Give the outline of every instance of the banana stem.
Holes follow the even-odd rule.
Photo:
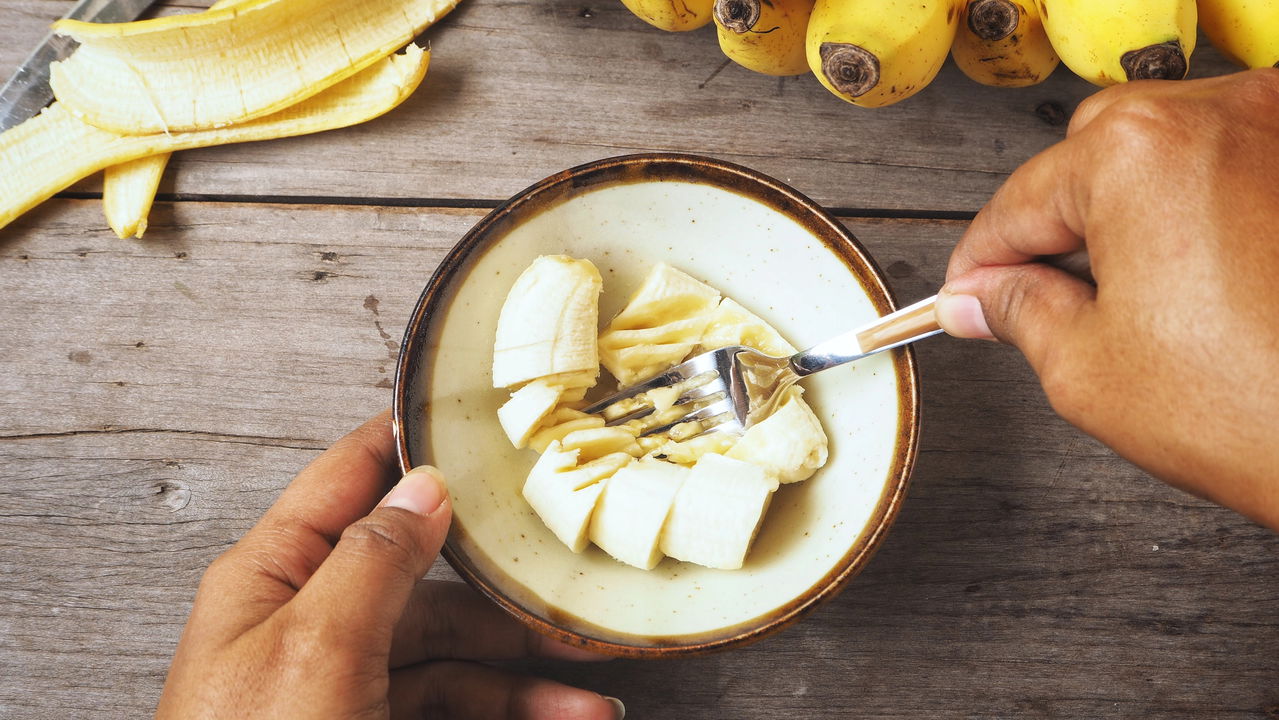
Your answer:
[[[880,79],[880,63],[876,55],[855,44],[826,42],[821,44],[819,51],[822,72],[830,83],[840,92],[853,97],[858,97],[868,92],[878,84]]]
[[[717,22],[724,27],[736,33],[741,34],[751,31],[759,20],[761,13],[761,0],[716,0],[713,9],[714,16]]]
[[[1001,40],[1012,34],[1018,27],[1020,20],[1020,12],[1011,0],[973,0],[968,7],[967,23],[970,30],[979,38],[992,42]]]
[[[1124,53],[1119,61],[1129,80],[1154,79],[1169,79],[1176,80],[1183,79],[1188,71],[1188,64],[1185,54],[1179,41],[1174,40],[1153,45]]]

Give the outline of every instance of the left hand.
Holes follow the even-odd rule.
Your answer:
[[[447,533],[452,510],[442,478],[434,468],[416,468],[382,498],[391,475],[393,448],[389,414],[383,413],[336,443],[302,471],[256,526],[209,567],[201,583],[166,682],[157,713],[158,718],[228,717],[335,718],[429,717],[612,720],[622,715],[618,701],[548,680],[518,676],[473,661],[533,655],[574,660],[603,659],[597,655],[556,642],[527,629],[464,584],[421,580],[433,563]]]

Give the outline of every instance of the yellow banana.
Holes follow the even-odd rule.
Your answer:
[[[1245,67],[1279,67],[1279,0],[1198,0],[1199,22],[1205,33],[1217,49],[1230,60]]]
[[[133,236],[142,238],[147,228],[147,219],[161,179],[171,153],[161,153],[110,166],[105,169],[103,179],[103,207],[108,224],[121,240]]]
[[[61,19],[53,30],[80,43],[69,59],[51,65],[51,85],[58,101],[88,124],[123,135],[212,129],[268,115],[298,102],[362,70],[402,46],[453,7],[458,0],[366,0],[346,2],[323,0],[252,0],[239,5],[197,13],[119,24],[97,24]]]
[[[56,102],[35,117],[0,135],[0,227],[71,184],[104,168],[151,155],[213,145],[287,137],[343,127],[370,120],[396,107],[416,89],[426,73],[430,54],[412,44],[401,54],[391,55],[362,72],[314,96],[267,117],[213,130],[147,135],[122,135],[99,129],[78,119],[65,105]]]
[[[121,240],[133,236],[142,238],[147,227],[147,219],[171,153],[162,153],[105,168],[103,179],[103,208],[108,224]],[[218,0],[208,8],[214,10],[245,4],[251,0]]]
[[[1035,0],[1049,39],[1064,64],[1081,77],[1101,87],[1141,79],[1183,79],[1188,71],[1190,58],[1196,43],[1196,8],[1194,0]]]
[[[1059,59],[1046,34],[1036,8],[1031,0],[966,0],[951,54],[956,64],[969,78],[986,85],[1006,87],[1023,87],[1036,84],[1046,79],[1059,64]]]
[[[636,16],[655,27],[668,31],[688,31],[697,29],[711,22],[713,0],[622,0],[623,4]]]
[[[809,67],[824,86],[846,101],[865,107],[880,107],[900,101],[920,91],[932,81],[944,62],[954,40],[959,12],[958,0],[817,0],[808,26],[806,49]]]
[[[733,61],[751,70],[769,75],[782,76],[803,74],[809,70],[805,51],[806,30],[815,0],[716,0],[713,10],[720,48]]]

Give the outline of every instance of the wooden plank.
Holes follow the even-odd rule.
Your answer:
[[[783,179],[827,207],[976,211],[1014,168],[1064,135],[1065,125],[1046,122],[1057,107],[1066,115],[1095,88],[1061,68],[1045,84],[1027,89],[986,88],[969,81],[949,62],[933,86],[901,105],[872,111],[850,106],[828,93],[810,76],[778,80],[726,64],[711,28],[680,34],[665,33],[643,24],[615,0],[469,0],[427,35],[433,52],[431,70],[423,87],[398,110],[365,125],[310,137],[192,151],[180,154],[161,190],[166,193],[298,197],[368,197],[502,200],[546,175],[583,162],[632,152],[667,151],[705,154],[747,165]],[[43,31],[30,14],[68,3],[22,0],[19,11],[0,8],[0,58],[10,68]],[[1194,75],[1220,74],[1234,69],[1207,45],[1194,55]],[[78,187],[94,191],[96,180]]]
[[[0,236],[0,296],[10,301],[0,323],[0,468],[0,717],[141,716],[152,709],[198,578],[206,564],[256,520],[295,472],[321,448],[390,401],[386,382],[403,324],[421,287],[447,247],[481,215],[476,211],[217,203],[161,203],[145,241],[121,241],[92,227],[100,211],[93,201],[54,201]],[[1164,718],[1266,718],[1279,702],[1279,538],[1229,513],[1157,483],[1054,417],[1017,353],[992,344],[938,338],[919,346],[926,402],[922,451],[903,513],[878,556],[840,597],[784,633],[744,650],[670,662],[614,662],[596,666],[512,663],[625,699],[634,717],[768,719],[779,717]],[[962,222],[850,220],[905,300],[934,290]]]

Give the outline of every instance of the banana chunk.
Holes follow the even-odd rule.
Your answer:
[[[54,24],[54,31],[78,41],[79,47],[68,59],[50,65],[50,83],[59,102],[88,124],[120,134],[169,133],[212,129],[269,115],[306,99],[363,70],[407,43],[454,7],[458,0],[368,0],[334,3],[319,0],[255,0],[203,12],[124,23],[102,24],[63,19]]]
[[[508,387],[539,378],[562,373],[589,372],[593,383],[599,367],[597,344],[598,297],[602,287],[601,275],[591,262],[560,255],[538,257],[516,280],[505,300],[498,319],[492,371],[494,387]]]
[[[717,569],[737,569],[742,567],[747,553],[758,531],[778,483],[763,468],[747,462],[716,454],[707,454],[697,461],[677,493],[661,537],[660,548],[665,555]]]
[[[540,427],[544,419],[554,410],[560,399],[562,392],[560,387],[548,384],[545,380],[538,380],[530,383],[511,394],[510,399],[497,410],[500,424],[515,447],[524,448],[529,439]]]
[[[653,268],[621,312],[613,318],[599,339],[599,361],[624,386],[646,379],[681,362],[698,342],[720,300],[718,291],[663,262]]]
[[[524,485],[522,493],[528,503],[557,538],[577,554],[587,546],[590,521],[598,499],[604,487],[601,481],[612,475],[633,459],[630,455],[619,453],[603,457],[578,467],[578,450],[564,451],[557,442],[548,447],[534,466]]]
[[[646,457],[624,467],[608,479],[594,512],[589,533],[590,540],[619,561],[645,570],[654,568],[664,557],[659,547],[661,534],[677,493],[690,472],[688,468]]]
[[[818,419],[809,407],[800,397],[801,390],[797,387],[788,391],[789,396],[774,413],[748,429],[737,443],[726,453],[727,457],[751,463],[762,468],[781,484],[806,480],[825,464],[828,456],[828,439]]]

